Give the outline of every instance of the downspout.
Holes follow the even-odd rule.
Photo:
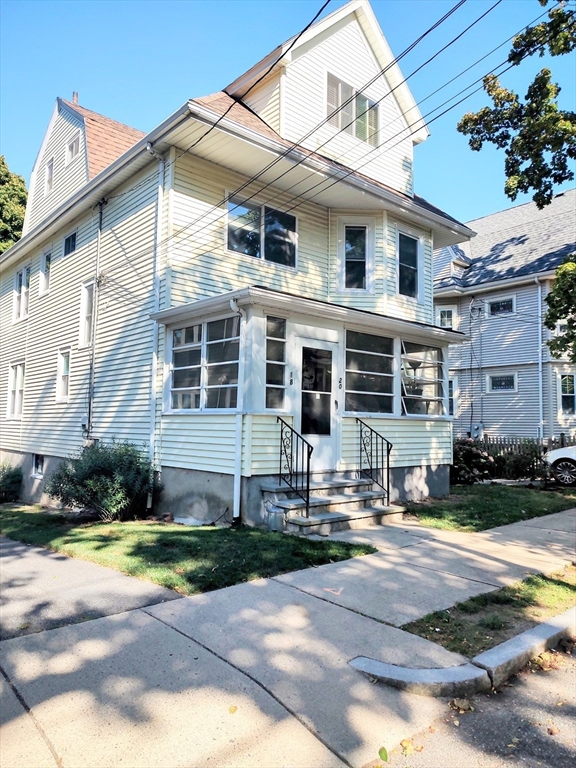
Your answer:
[[[158,161],[158,173],[155,232],[154,239],[153,274],[153,311],[158,313],[160,306],[160,251],[162,223],[164,182],[165,162],[164,158],[154,149],[149,141],[146,148],[148,153]],[[159,322],[154,319],[152,333],[152,354],[150,396],[150,459],[153,465],[156,457],[156,412],[157,390]],[[151,507],[152,500],[148,499],[148,507]]]
[[[543,406],[543,348],[542,337],[543,333],[542,302],[542,285],[539,278],[535,276],[535,282],[538,286],[538,384],[539,406],[539,413],[538,436],[543,441],[543,427],[544,423]]]
[[[233,524],[239,524],[241,513],[242,444],[243,420],[244,398],[244,384],[246,337],[246,312],[242,309],[238,307],[236,300],[232,298],[229,303],[232,311],[240,316],[240,345],[239,356],[238,389],[235,444],[236,446],[234,469],[233,504]]]
[[[100,272],[101,248],[101,237],[103,218],[103,208],[107,204],[107,200],[103,198],[98,204],[99,209],[98,218],[95,272],[94,289],[92,313],[92,341],[90,353],[88,404],[87,425],[86,423],[85,436],[86,440],[90,440],[92,436],[95,392],[95,362],[97,331],[98,312],[101,278]]]

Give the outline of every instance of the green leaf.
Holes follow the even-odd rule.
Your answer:
[[[387,751],[385,747],[381,747],[378,753],[380,759],[384,762],[388,762],[388,755]]]

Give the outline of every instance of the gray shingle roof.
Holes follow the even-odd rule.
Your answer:
[[[434,255],[439,267],[435,276],[435,289],[453,285],[467,287],[495,281],[526,276],[555,270],[568,255],[576,251],[576,188],[556,195],[550,205],[540,211],[532,202],[467,222],[467,226],[477,232],[477,236],[471,240],[466,249],[472,265],[458,278],[447,274],[445,249],[441,249]],[[458,255],[453,252],[452,260]]]

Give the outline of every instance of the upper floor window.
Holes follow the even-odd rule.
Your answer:
[[[560,378],[561,410],[564,415],[572,415],[576,414],[576,374],[562,374]]]
[[[175,410],[204,409],[229,409],[237,407],[240,317],[234,316],[218,320],[175,329],[172,334],[171,408]]]
[[[50,276],[52,257],[51,250],[47,250],[42,255],[41,261],[40,280],[39,289],[40,295],[49,292],[50,282]]]
[[[17,418],[21,417],[23,408],[24,384],[24,379],[25,367],[24,363],[18,363],[10,365],[9,376],[9,386],[8,399],[7,418]]]
[[[353,331],[346,331],[346,360],[345,411],[375,413],[393,413],[394,366],[394,339]]]
[[[442,328],[453,329],[457,327],[457,314],[456,307],[452,306],[436,307],[436,324]]]
[[[296,217],[286,213],[264,206],[260,206],[242,202],[237,199],[229,199],[228,206],[227,246],[229,250],[285,266],[295,268],[297,239]]]
[[[489,375],[487,378],[487,388],[488,392],[513,392],[517,391],[517,381],[516,374],[507,374],[505,375]]]
[[[267,316],[266,321],[266,408],[283,408],[285,401],[285,379],[286,357],[286,319]]]
[[[374,287],[374,220],[357,217],[339,218],[338,242],[339,258],[339,291],[373,291]]]
[[[514,297],[508,297],[500,299],[487,302],[487,317],[493,317],[506,314],[510,314],[515,312],[515,302]]]
[[[69,394],[70,361],[70,350],[61,350],[58,354],[57,374],[56,397],[56,401],[67,401]]]
[[[349,134],[376,147],[378,143],[378,105],[362,93],[357,92],[349,85],[328,73],[327,90],[327,107],[328,123]]]
[[[402,382],[402,414],[444,415],[444,374],[443,355],[441,349],[418,343],[409,342],[402,340],[401,368]]]
[[[94,294],[94,282],[89,282],[82,286],[80,313],[80,346],[88,346],[92,344],[93,330]]]
[[[413,298],[417,298],[419,291],[419,239],[399,231],[398,236],[398,292],[402,295]]]
[[[51,192],[53,188],[54,182],[54,158],[51,158],[48,162],[45,169],[45,195]]]
[[[16,320],[25,319],[28,315],[30,279],[30,274],[31,270],[30,266],[27,266],[16,272],[15,278],[13,318]]]
[[[77,232],[73,232],[64,238],[64,244],[63,251],[64,257],[72,253],[76,250],[77,240]]]
[[[80,146],[80,134],[78,134],[68,143],[66,151],[66,164],[68,164],[79,154]]]

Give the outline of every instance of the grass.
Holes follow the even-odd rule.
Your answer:
[[[191,528],[178,525],[147,522],[72,524],[62,515],[44,513],[35,507],[5,504],[0,506],[0,534],[18,541],[47,548],[66,555],[96,563],[174,590],[185,595],[197,594],[262,577],[268,577],[375,552],[371,546],[353,545],[335,541],[316,541],[244,527],[233,529],[209,527]]]
[[[564,611],[576,604],[576,567],[571,565],[550,576],[536,575],[499,590],[473,597],[447,610],[434,612],[401,628],[435,642],[454,652],[472,657],[547,619]]]
[[[576,489],[547,491],[525,487],[481,484],[470,486],[451,486],[452,493],[445,499],[424,501],[407,505],[408,511],[418,517],[421,524],[425,526],[457,531],[474,532],[545,515],[576,507]]]

